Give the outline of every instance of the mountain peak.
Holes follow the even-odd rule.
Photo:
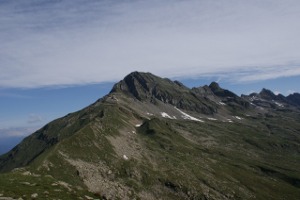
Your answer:
[[[300,106],[300,94],[298,93],[295,93],[291,94],[287,96],[287,100],[294,105]]]
[[[259,94],[260,97],[266,100],[276,100],[284,102],[286,101],[286,97],[281,94],[275,95],[277,94],[274,94],[271,90],[263,88]]]
[[[196,94],[192,90],[185,86],[179,81],[173,81],[169,79],[156,76],[150,73],[133,72],[128,75],[122,80],[116,84],[114,86],[110,93],[117,93],[122,95],[130,96],[140,101],[145,101],[158,102],[158,101],[172,105],[181,109],[196,111],[208,114],[213,114],[216,110],[214,106],[211,102],[207,102],[207,99]]]
[[[178,81],[173,82],[169,79],[156,76],[150,73],[138,72],[133,72],[128,74],[125,78],[116,84],[114,86],[110,93],[120,93],[128,95],[133,97],[139,100],[143,100],[156,98],[164,102],[168,102],[172,100],[176,95],[180,93],[184,90],[189,90],[183,84]]]
[[[262,98],[267,99],[275,99],[276,97],[276,96],[272,91],[265,88],[263,88],[259,94]]]
[[[156,77],[156,76],[149,72],[143,72],[136,71],[132,72],[126,76],[125,77],[124,79],[128,79],[129,77],[138,79],[141,78],[141,77],[146,79],[147,78]]]
[[[152,86],[155,81],[158,77],[150,73],[138,72],[136,71],[129,74],[122,80],[113,86],[113,87],[110,93],[119,92],[124,92],[124,93],[133,95],[135,97],[140,100],[144,98],[145,98],[146,93],[150,92],[151,88],[151,84]]]
[[[213,82],[209,85],[209,89],[210,87],[212,91],[216,91],[222,89],[217,82]]]
[[[218,83],[216,82],[212,82],[209,86],[209,87],[215,95],[222,97],[237,97],[237,95],[232,92],[228,90],[226,90],[220,87]]]

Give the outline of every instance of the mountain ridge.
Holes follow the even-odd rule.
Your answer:
[[[298,95],[283,97],[265,89],[260,93],[238,96],[232,92],[222,88],[215,82],[202,87],[188,88],[178,81],[158,77],[150,73],[133,72],[114,85],[110,93],[83,109],[53,121],[26,138],[12,150],[0,157],[0,194],[19,198],[20,194],[29,196],[36,190],[40,198],[49,199],[59,196],[63,199],[80,198],[123,199],[234,199],[280,199],[284,198],[295,199],[300,195],[300,154],[300,109],[297,103]]]

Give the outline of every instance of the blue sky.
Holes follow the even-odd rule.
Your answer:
[[[180,80],[190,87],[208,84],[212,81],[218,81],[222,86],[239,94],[257,91],[264,87],[286,95],[293,92],[299,92],[300,72],[300,0],[227,0],[185,0],[146,1],[74,0],[1,0],[0,5],[0,139],[4,137],[25,135],[53,119],[82,108],[108,92],[113,84],[132,71],[140,71],[151,72],[160,76]]]

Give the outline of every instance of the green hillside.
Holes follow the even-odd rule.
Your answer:
[[[148,73],[133,72],[116,84],[108,95],[82,110],[67,115],[48,124],[25,139],[11,151],[0,157],[0,196],[16,199],[176,199],[300,199],[300,109],[296,103],[291,103],[291,98],[270,98],[263,92],[240,97],[214,83],[208,86],[190,89],[178,82],[158,77]]]

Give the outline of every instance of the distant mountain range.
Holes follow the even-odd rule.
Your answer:
[[[295,93],[288,96],[276,95],[270,90],[264,89],[259,93],[239,96],[228,90],[221,88],[216,82],[201,87],[189,88],[178,82],[156,76],[150,73],[133,72],[114,85],[110,93],[84,109],[55,120],[26,138],[18,145],[0,158],[0,196],[15,198],[51,199],[196,199],[299,199],[300,195],[300,94]]]

